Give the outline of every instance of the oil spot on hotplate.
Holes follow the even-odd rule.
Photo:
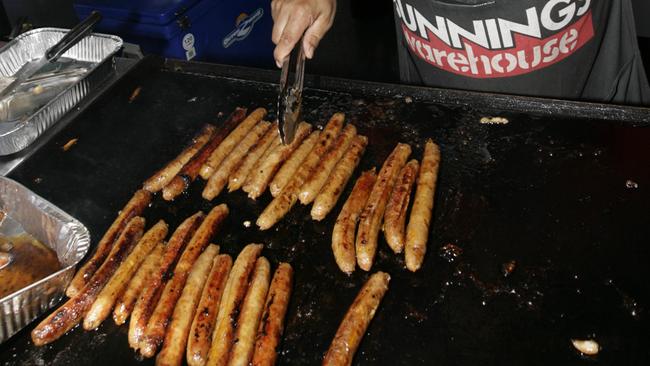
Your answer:
[[[644,310],[637,300],[630,295],[624,291],[617,285],[613,279],[607,279],[603,282],[605,286],[613,288],[620,297],[622,306],[625,311],[635,320],[640,320],[641,317]]]
[[[639,187],[638,183],[632,180],[628,179],[625,183],[625,187],[628,189],[637,189]]]

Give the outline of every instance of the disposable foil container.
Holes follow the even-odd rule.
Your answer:
[[[78,81],[63,90],[46,104],[28,117],[19,121],[13,122],[0,123],[0,155],[8,155],[19,151],[25,148],[75,106],[87,95],[100,86],[110,76],[114,69],[114,55],[122,46],[122,40],[116,36],[100,34],[91,34],[63,54],[62,56],[78,61],[91,63],[86,75]],[[27,62],[40,58],[47,50],[61,39],[68,31],[67,29],[51,28],[39,28],[20,35],[0,49],[0,77],[10,78]]]
[[[55,251],[63,268],[56,272],[34,283],[0,299],[0,343],[2,343],[61,300],[65,289],[73,276],[76,264],[82,259],[88,250],[90,243],[90,236],[86,227],[81,223],[51,203],[35,194],[20,184],[10,179],[0,176],[0,209],[7,214],[0,227],[0,235],[13,236],[26,232]]]

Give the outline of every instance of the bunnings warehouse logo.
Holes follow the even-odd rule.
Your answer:
[[[263,8],[259,8],[249,15],[242,14],[244,18],[238,19],[239,21],[234,30],[231,32],[223,39],[222,44],[224,48],[227,48],[236,42],[242,41],[250,35],[256,22],[261,19],[264,13]]]

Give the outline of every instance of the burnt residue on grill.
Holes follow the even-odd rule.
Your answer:
[[[304,120],[322,126],[334,112],[341,111],[370,142],[353,180],[364,170],[380,166],[398,141],[412,144],[414,158],[421,158],[423,141],[430,136],[441,146],[442,156],[429,247],[422,269],[414,274],[405,269],[403,257],[395,255],[381,238],[373,271],[390,272],[391,284],[357,352],[354,365],[560,365],[602,364],[649,365],[650,323],[648,317],[650,265],[648,212],[650,197],[650,156],[647,152],[650,129],[608,119],[578,119],[569,108],[550,116],[518,112],[525,103],[513,97],[513,110],[496,110],[479,94],[475,103],[436,103],[398,87],[369,85],[359,94],[361,82],[338,83],[338,91],[306,88],[303,99]],[[59,144],[49,143],[10,175],[85,223],[94,237],[100,237],[135,189],[158,168],[175,156],[205,122],[221,123],[237,107],[267,107],[272,121],[278,91],[275,84],[162,69],[154,63],[144,62],[60,133],[58,141],[80,138],[74,154],[63,154]],[[319,365],[347,309],[369,274],[357,269],[350,277],[338,270],[331,252],[331,231],[343,199],[321,223],[309,220],[310,208],[297,204],[279,224],[264,233],[241,222],[254,221],[272,198],[267,193],[254,202],[241,192],[220,195],[211,203],[200,198],[204,182],[198,180],[172,204],[157,197],[144,214],[150,224],[164,218],[172,228],[190,215],[223,202],[230,206],[230,215],[213,241],[234,258],[247,243],[265,243],[263,254],[275,266],[282,261],[290,262],[296,271],[278,365]],[[153,365],[153,360],[138,361],[127,346],[127,326],[118,327],[106,320],[95,333],[76,328],[51,345],[37,349],[29,342],[29,327],[0,347],[0,364],[80,364]],[[570,339],[595,339],[602,348],[598,355],[586,361],[574,348]],[[480,124],[484,116],[507,117],[509,124]],[[132,104],[127,99],[138,85],[144,90]],[[351,183],[341,197],[348,197]]]

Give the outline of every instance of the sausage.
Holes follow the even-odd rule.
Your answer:
[[[367,137],[358,135],[353,140],[351,145],[339,162],[337,163],[322,189],[315,198],[311,211],[311,216],[313,220],[319,221],[325,218],[328,213],[333,209],[353,173],[360,161],[365,151],[368,141]]]
[[[274,123],[260,139],[255,144],[246,155],[240,164],[229,177],[228,188],[229,192],[232,192],[242,187],[246,178],[250,173],[252,169],[257,162],[266,152],[279,134],[277,123]]]
[[[119,267],[113,276],[99,294],[97,298],[85,315],[83,325],[84,329],[89,330],[96,329],[109,314],[117,299],[126,288],[131,278],[140,265],[155,246],[162,242],[167,234],[168,226],[164,221],[160,220],[157,224],[147,231],[126,259]]]
[[[140,353],[145,357],[152,357],[163,342],[167,325],[190,272],[194,264],[211,239],[219,229],[229,212],[227,205],[223,204],[215,206],[205,218],[187,245],[174,269],[172,277],[166,284],[153,313],[150,318],[140,343]]]
[[[114,242],[129,221],[134,217],[142,214],[144,210],[151,202],[152,196],[147,190],[138,190],[119,213],[116,219],[111,225],[97,245],[97,248],[92,256],[77,272],[71,282],[66,291],[66,295],[71,298],[81,291],[91,277],[104,261],[110,252]]]
[[[138,351],[140,346],[140,341],[145,330],[148,322],[155,308],[164,286],[179,256],[203,220],[205,216],[202,212],[198,212],[183,221],[176,229],[170,238],[167,244],[159,265],[149,277],[134,307],[129,324],[128,339],[130,347]]]
[[[253,357],[251,362],[252,366],[270,366],[274,365],[277,357],[277,350],[284,327],[284,319],[288,306],[292,289],[293,275],[293,270],[290,264],[286,263],[280,263],[273,277],[267,296],[263,312],[258,329],[254,349]]]
[[[219,195],[225,186],[231,173],[239,166],[246,155],[255,144],[266,132],[270,128],[271,124],[265,121],[262,121],[256,125],[227,157],[223,161],[209,179],[202,193],[203,198],[210,200]]]
[[[354,355],[364,335],[369,324],[374,316],[379,305],[388,288],[390,277],[387,273],[381,272],[377,272],[371,276],[362,288],[347,312],[339,327],[333,340],[323,360],[322,366],[346,366],[351,365]]]
[[[305,159],[309,153],[313,149],[320,137],[321,131],[316,130],[309,135],[296,150],[291,153],[287,159],[282,165],[274,176],[269,186],[270,191],[273,197],[277,197],[281,191],[288,182],[295,174],[301,164]],[[292,145],[283,145],[287,147]]]
[[[128,223],[116,241],[114,248],[106,260],[92,277],[86,286],[76,295],[70,299],[47,317],[30,333],[34,345],[41,346],[53,342],[75,326],[77,325],[97,296],[135,244],[140,240],[144,229],[145,221],[142,217],[134,217]]]
[[[240,305],[244,298],[248,288],[250,278],[263,246],[260,244],[248,244],[241,252],[235,261],[232,268],[220,306],[215,326],[212,337],[212,341],[207,360],[207,365],[213,366],[218,365],[225,365],[228,359],[233,340],[235,323],[238,314],[240,310]]]
[[[353,272],[356,266],[355,247],[355,233],[359,216],[365,206],[371,191],[376,181],[376,168],[363,172],[356,182],[347,200],[344,204],[335,223],[332,236],[332,248],[335,260],[341,271],[349,274]]]
[[[294,139],[289,145],[283,145],[278,135],[274,142],[267,152],[266,156],[260,159],[256,164],[247,178],[242,190],[248,194],[249,198],[256,199],[264,192],[277,171],[278,171],[281,165],[301,144],[304,139],[310,134],[312,127],[310,124],[303,122],[298,125]],[[306,152],[303,157],[307,154]]]
[[[406,231],[405,258],[406,265],[409,270],[414,272],[420,268],[425,254],[434,202],[434,196],[440,161],[440,149],[430,138],[426,143],[418,177],[418,181],[414,201]]]
[[[270,278],[270,264],[266,258],[260,256],[257,260],[250,284],[245,298],[242,304],[238,319],[231,352],[228,362],[228,366],[248,366],[252,356],[256,333],[264,306],[265,301],[268,290]]]
[[[181,365],[185,351],[190,328],[201,294],[215,257],[219,251],[219,247],[215,245],[210,244],[199,257],[192,268],[182,292],[174,309],[161,351],[156,358],[156,365],[162,366]]]
[[[258,218],[257,224],[261,230],[267,230],[284,217],[297,201],[299,190],[311,175],[313,175],[321,158],[329,149],[342,127],[344,120],[344,115],[341,113],[336,113],[330,120],[324,129],[314,147],[307,156],[300,164],[298,169],[277,197],[275,197]]]
[[[199,151],[210,139],[217,129],[214,125],[206,124],[196,136],[192,140],[189,146],[188,146],[176,157],[165,166],[144,182],[143,187],[146,190],[152,193],[158,192],[166,186]]]
[[[356,240],[356,248],[357,262],[360,268],[368,272],[372,266],[376,252],[378,235],[387,202],[395,182],[400,171],[405,164],[411,152],[411,147],[407,144],[399,143],[386,160],[378,174],[376,182],[371,192],[366,205],[360,216],[359,225]]]
[[[322,158],[319,162],[314,172],[306,181],[302,186],[298,195],[300,202],[304,205],[310,204],[315,198],[327,180],[335,166],[343,156],[350,146],[357,133],[355,125],[349,124],[343,130],[341,134],[337,137],[330,149]]]
[[[384,235],[389,246],[395,253],[400,253],[403,251],[405,238],[405,225],[406,215],[410,200],[411,191],[417,175],[419,167],[418,161],[414,159],[406,164],[402,169],[387,203],[384,219],[383,227]]]
[[[189,335],[187,347],[187,362],[189,366],[204,366],[206,362],[212,339],[212,334],[226,284],[232,265],[232,260],[229,256],[224,254],[216,257],[211,271],[205,285],[194,317]]]
[[[208,143],[204,145],[201,149],[163,189],[162,195],[165,200],[170,201],[174,199],[188,188],[191,183],[195,180],[199,173],[200,169],[214,151],[232,131],[237,126],[242,122],[246,114],[246,108],[237,108],[214,134]]]
[[[249,132],[256,125],[266,116],[267,111],[263,108],[258,108],[249,114],[240,125],[236,127],[220,145],[215,149],[201,168],[199,173],[202,178],[206,180],[210,177],[223,161]]]
[[[165,248],[164,243],[159,243],[149,254],[130,281],[127,288],[116,302],[113,314],[113,319],[116,325],[120,325],[124,324],[126,320],[130,315],[137,300],[142,291],[155,269],[159,267],[162,256]]]

